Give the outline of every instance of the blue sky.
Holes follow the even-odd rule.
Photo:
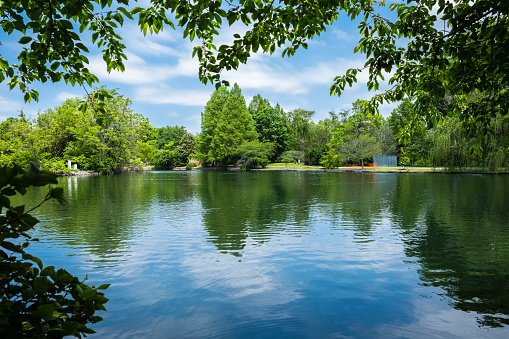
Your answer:
[[[214,90],[214,85],[203,85],[198,78],[198,60],[191,57],[193,46],[200,42],[183,39],[181,31],[166,27],[160,35],[143,36],[134,22],[126,22],[119,32],[123,36],[127,54],[126,71],[107,73],[105,64],[99,51],[91,49],[89,69],[99,77],[101,85],[116,89],[131,100],[133,110],[147,117],[152,125],[156,127],[179,125],[184,126],[192,133],[200,132],[201,113]],[[375,93],[367,91],[366,84],[368,76],[367,72],[360,74],[358,82],[346,90],[341,97],[329,96],[329,89],[336,75],[342,75],[350,67],[363,67],[365,60],[364,55],[352,53],[359,39],[357,24],[341,13],[339,19],[326,33],[310,41],[308,50],[300,49],[294,56],[281,58],[281,49],[272,55],[259,53],[252,56],[246,65],[241,65],[238,70],[223,73],[222,78],[239,85],[248,105],[253,96],[260,94],[274,104],[279,103],[284,110],[288,111],[298,108],[315,111],[314,121],[326,118],[330,110],[348,109],[358,99],[368,99]],[[36,117],[38,112],[58,106],[68,97],[84,97],[85,89],[60,83],[32,84],[40,93],[40,102],[24,103],[22,93],[16,89],[10,92],[5,81],[0,86],[0,122],[10,116],[17,116],[21,110],[30,117]],[[8,36],[2,35],[0,52],[11,63],[15,63],[15,57],[19,51],[18,41],[20,36]],[[247,28],[241,24],[237,24],[224,29],[215,44],[227,43],[233,39],[233,33],[243,33]],[[386,117],[395,108],[396,104],[381,106],[380,112]]]

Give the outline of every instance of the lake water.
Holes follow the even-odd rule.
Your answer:
[[[60,178],[69,203],[63,207],[51,201],[35,213],[42,220],[33,234],[41,239],[29,247],[29,252],[40,256],[45,264],[65,268],[96,286],[109,282],[107,312],[99,312],[105,320],[92,327],[98,332],[90,338],[468,338],[509,338],[509,176],[430,174],[257,172],[238,173],[205,171],[180,172],[153,171],[139,174]],[[27,194],[34,202],[42,197],[43,188]]]

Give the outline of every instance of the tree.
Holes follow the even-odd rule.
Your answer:
[[[309,143],[311,127],[312,122],[311,119],[315,112],[302,109],[296,109],[292,111],[287,113],[287,119],[288,127],[290,135],[290,149],[297,150],[305,152]]]
[[[275,150],[271,160],[275,160],[279,156],[288,149],[289,135],[283,110],[277,105],[273,108],[268,101],[257,94],[252,100],[249,106],[249,111],[254,121],[256,130],[259,136],[259,141],[263,143],[273,143]]]
[[[202,132],[200,138],[199,152],[203,161],[216,161],[220,163],[224,166],[235,163],[239,156],[238,147],[244,143],[256,140],[258,136],[255,129],[253,120],[247,109],[244,98],[237,84],[229,91],[223,87],[215,91],[208,102],[202,115]]]
[[[139,156],[138,147],[140,142],[144,142],[153,137],[153,129],[146,118],[139,114],[133,112],[131,108],[131,100],[118,93],[117,91],[104,88],[97,89],[107,94],[103,102],[103,112],[99,122],[92,109],[85,110],[83,124],[80,130],[76,130],[75,140],[69,143],[63,157],[75,161],[83,169],[107,173],[117,173],[129,166],[140,167],[142,162]],[[75,113],[83,119],[82,112],[79,112],[79,102],[73,101],[65,104],[73,103]]]
[[[404,165],[409,165],[412,158],[422,159],[424,166],[426,166],[429,153],[431,149],[431,141],[429,131],[423,119],[416,118],[415,108],[413,103],[408,99],[404,99],[391,114],[387,121],[393,133],[399,141],[397,147],[398,154],[400,155],[399,161]]]
[[[0,123],[0,166],[11,166],[15,164],[20,164],[27,167],[30,162],[39,163],[41,156],[41,149],[34,144],[35,135],[34,134],[33,121],[28,120],[21,111],[19,118],[7,118],[7,120]]]
[[[327,169],[332,169],[336,167],[338,167],[345,163],[345,158],[344,154],[340,153],[334,148],[329,145],[329,147],[325,155],[321,158],[320,163],[323,166]]]
[[[396,154],[396,150],[397,144],[396,139],[387,121],[388,120],[384,120],[379,130],[377,139],[379,140],[381,149],[381,155],[392,155]]]
[[[154,168],[158,170],[168,170],[172,169],[179,164],[179,154],[177,149],[171,141],[162,149],[158,149],[154,157]]]
[[[364,168],[364,159],[371,157],[380,151],[380,144],[372,137],[362,134],[357,137],[351,138],[342,143],[341,148],[342,152],[345,154],[347,159],[354,161],[360,161],[363,170]]]
[[[331,140],[333,131],[337,125],[329,118],[320,121],[316,124],[312,123],[310,125],[308,148],[305,154],[306,160],[313,164],[318,164],[323,156],[328,150],[328,145]]]
[[[187,164],[189,156],[196,151],[196,141],[193,135],[189,133],[185,133],[182,137],[178,146],[177,147],[179,153],[180,161],[181,164]]]
[[[102,124],[98,124],[93,111],[89,110],[83,112],[79,110],[80,98],[69,99],[54,109],[49,109],[42,113],[34,120],[29,120],[23,115],[18,118],[11,118],[0,124],[0,162],[5,165],[10,165],[16,163],[27,167],[30,162],[34,162],[38,168],[60,173],[67,171],[66,161],[70,160],[78,164],[80,169],[101,172],[118,172],[132,166],[137,167],[141,162],[141,158],[150,154],[148,141],[153,138],[153,128],[148,124],[148,120],[141,115],[133,113],[130,108],[130,100],[112,90],[102,89],[111,96],[103,102],[104,110]],[[144,156],[140,151],[144,147]]]
[[[186,128],[183,126],[168,126],[162,127],[157,129],[156,147],[159,149],[163,149],[168,143],[173,142],[177,146],[179,145],[182,138],[187,132]]]
[[[381,151],[381,145],[378,139],[379,135],[379,131],[382,125],[382,118],[378,115],[372,115],[369,111],[364,109],[361,102],[357,101],[353,106],[352,113],[344,111],[341,115],[342,117],[338,124],[330,142],[330,146],[333,150],[328,151],[330,160],[339,153],[344,154],[346,159],[355,162],[360,161],[362,168],[364,167],[364,159],[371,157]]]

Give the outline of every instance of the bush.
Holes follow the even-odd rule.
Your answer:
[[[345,158],[343,154],[338,152],[338,151],[331,147],[330,147],[326,154],[321,158],[320,164],[323,166],[327,169],[332,169],[340,166],[344,164],[345,162]]]
[[[201,164],[197,159],[193,158],[191,158],[188,163],[193,163],[193,167],[199,167]]]
[[[50,188],[44,200],[35,207],[27,211],[24,206],[12,206],[8,197],[18,194],[24,195],[30,186],[43,186],[57,183],[55,174],[45,171],[40,171],[31,163],[27,172],[18,166],[12,167],[0,167],[0,332],[3,338],[37,338],[42,337],[61,338],[69,335],[79,337],[95,332],[86,326],[103,320],[94,313],[99,310],[105,310],[104,305],[108,300],[100,290],[106,289],[109,285],[103,285],[96,288],[89,286],[63,269],[56,269],[52,266],[44,267],[42,261],[26,252],[30,238],[27,232],[36,225],[39,221],[29,213],[48,200],[56,200],[64,204],[62,188]]]
[[[269,163],[269,157],[273,156],[274,148],[273,143],[262,143],[258,141],[251,142],[245,143],[238,147],[238,150],[241,156],[241,160],[240,161],[242,170],[247,170],[259,168],[265,168]]]

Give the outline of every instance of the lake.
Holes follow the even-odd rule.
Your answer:
[[[108,312],[98,312],[105,320],[91,327],[98,332],[90,338],[463,338],[471,337],[509,338],[509,176],[504,175],[283,172],[150,171],[136,174],[60,178],[60,185],[65,189],[68,204],[63,206],[51,201],[35,213],[41,221],[32,234],[41,240],[31,245],[27,251],[41,257],[45,265],[63,267],[93,285],[112,284],[106,292]],[[42,187],[27,193],[34,204],[47,191]]]

